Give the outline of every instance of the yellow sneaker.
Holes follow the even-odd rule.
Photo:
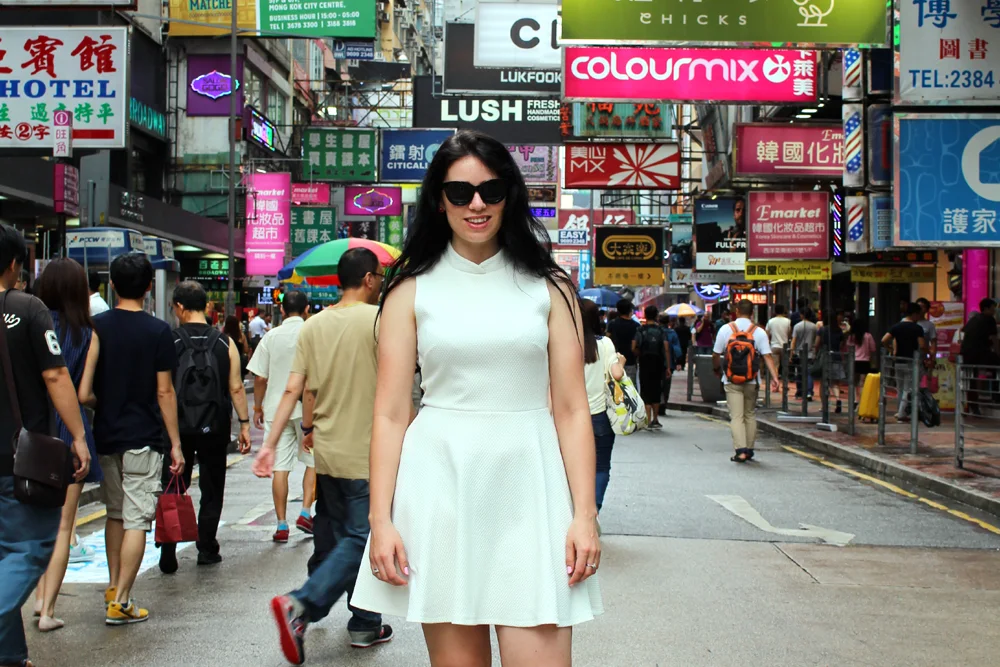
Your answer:
[[[105,589],[104,600],[106,611],[111,602],[112,602],[116,599],[117,593],[117,587],[109,587]]]
[[[108,607],[106,615],[106,625],[124,625],[142,622],[147,620],[149,614],[148,610],[140,608],[134,600],[130,600],[127,606],[116,602],[111,602]]]

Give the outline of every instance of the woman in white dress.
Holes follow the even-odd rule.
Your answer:
[[[603,610],[596,573],[600,565],[595,496],[595,450],[583,370],[582,331],[574,287],[543,244],[546,231],[531,214],[525,181],[506,147],[481,133],[462,131],[445,141],[428,167],[416,216],[392,280],[387,286],[379,330],[379,368],[371,449],[371,533],[352,601],[355,606],[421,623],[433,667],[481,667],[491,665],[490,626],[495,626],[504,667],[565,667],[571,664],[572,626],[592,619]],[[424,395],[419,416],[410,424],[413,368],[420,365]]]

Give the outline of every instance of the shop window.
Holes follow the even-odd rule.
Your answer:
[[[244,90],[245,104],[258,109],[262,108],[264,92],[264,83],[262,75],[252,68],[245,67],[244,72],[244,79],[245,85]]]

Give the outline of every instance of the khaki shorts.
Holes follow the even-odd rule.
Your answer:
[[[300,425],[296,421],[290,420],[279,436],[275,453],[274,471],[289,472],[294,469],[296,460],[300,461],[308,467],[315,467],[314,455],[310,452],[305,452],[301,447],[303,436]],[[266,420],[264,438],[267,439],[272,427],[272,422]]]
[[[100,456],[99,460],[104,476],[101,486],[102,496],[107,509],[107,518],[123,521],[125,530],[140,530],[148,532],[151,528],[156,512],[157,499],[161,492],[161,480],[164,455],[147,447],[139,450],[129,450],[121,454]]]

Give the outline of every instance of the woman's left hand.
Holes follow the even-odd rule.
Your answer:
[[[596,520],[579,517],[573,519],[566,538],[566,563],[570,586],[574,586],[595,574],[600,566],[601,548],[597,532]]]

